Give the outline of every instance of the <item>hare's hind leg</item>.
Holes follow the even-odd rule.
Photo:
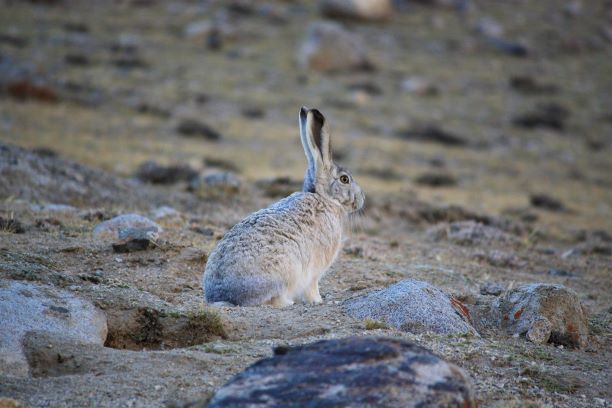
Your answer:
[[[318,280],[314,279],[310,285],[306,290],[304,294],[304,297],[307,302],[312,303],[319,304],[317,303],[322,303],[322,299],[319,290]]]

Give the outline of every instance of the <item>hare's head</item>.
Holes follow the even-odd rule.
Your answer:
[[[349,171],[333,162],[332,157],[330,134],[324,129],[325,118],[318,110],[302,107],[299,115],[300,135],[308,162],[308,167],[305,176],[303,191],[315,193],[325,196],[340,203],[348,214],[363,208],[365,196],[361,188],[356,182]]]

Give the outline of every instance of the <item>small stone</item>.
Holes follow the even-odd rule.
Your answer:
[[[209,33],[213,27],[213,23],[208,20],[200,20],[202,21],[197,21],[190,23],[185,27],[184,32],[185,37],[192,39],[196,39],[201,40],[207,37]]]
[[[186,137],[197,137],[202,138],[206,140],[213,141],[219,141],[222,137],[220,133],[209,126],[197,120],[193,119],[185,119],[178,124],[177,131],[178,133]]]
[[[348,90],[355,92],[362,92],[369,96],[379,96],[384,94],[383,89],[378,85],[374,82],[370,81],[361,81],[359,82],[355,82],[347,86]]]
[[[561,201],[547,194],[540,193],[538,194],[532,194],[530,197],[530,201],[531,205],[535,207],[557,212],[564,211],[565,207]]]
[[[137,178],[143,181],[155,184],[171,184],[183,181],[188,181],[198,176],[198,172],[187,165],[177,164],[166,166],[161,165],[153,161],[146,161],[140,165],[136,173]]]
[[[512,56],[517,57],[526,57],[530,54],[530,50],[524,43],[516,41],[506,39],[498,37],[485,37],[487,44],[493,48],[499,51]]]
[[[431,96],[439,94],[439,88],[434,84],[425,78],[413,76],[404,79],[401,83],[400,87],[403,91],[414,94],[424,96]]]
[[[69,205],[61,204],[47,204],[43,205],[32,206],[35,211],[51,213],[68,214],[78,211],[75,207]]]
[[[571,248],[561,254],[561,258],[564,259],[572,258],[582,256],[584,251],[580,248]]]
[[[411,128],[398,130],[396,133],[398,137],[407,140],[423,141],[441,144],[451,146],[463,146],[467,145],[467,141],[462,137],[441,128],[435,125],[419,125]]]
[[[151,215],[153,219],[158,220],[164,219],[175,218],[180,216],[180,213],[175,209],[171,207],[165,206],[161,206],[151,211]]]
[[[35,81],[27,79],[21,79],[19,80],[12,81],[5,85],[6,92],[14,99],[22,101],[34,100],[47,103],[54,103],[59,101],[59,96],[58,91],[49,85],[45,84],[40,81]]]
[[[473,245],[482,242],[488,243],[493,241],[507,243],[513,243],[518,240],[515,236],[511,235],[496,227],[482,224],[483,223],[472,221],[461,221],[448,224],[443,224],[435,226],[429,229],[427,233],[429,237],[435,241],[446,239],[461,245]]]
[[[575,273],[561,269],[553,268],[552,268],[548,270],[548,274],[552,276],[565,277],[576,277]]]
[[[509,82],[512,89],[524,94],[529,95],[534,95],[553,94],[557,92],[558,88],[554,85],[547,84],[543,84],[537,81],[532,77],[522,75],[524,76],[515,76],[511,77]]]
[[[192,180],[187,190],[197,193],[209,194],[210,193],[235,193],[239,191],[241,184],[240,179],[232,172],[227,171],[225,172],[215,172],[204,175]]]
[[[566,121],[570,115],[570,113],[568,109],[556,103],[547,103],[549,104],[538,105],[534,110],[517,115],[512,119],[512,123],[516,126],[528,129],[541,128],[546,128],[558,131],[564,130],[566,123]]]
[[[266,114],[264,109],[260,107],[244,107],[241,112],[244,117],[251,119],[259,119],[265,117],[265,113]]]
[[[255,185],[266,197],[273,198],[288,196],[294,192],[301,191],[303,186],[303,180],[292,179],[288,177],[276,177],[278,178],[256,180]]]
[[[457,184],[456,178],[452,175],[447,173],[437,172],[430,172],[419,175],[415,180],[415,182],[420,185],[432,187],[444,187],[453,186]]]
[[[530,341],[536,344],[543,344],[547,343],[550,338],[551,333],[552,325],[549,320],[543,317],[539,317],[532,323],[528,330],[526,334],[526,338]]]
[[[135,228],[119,229],[119,241],[111,245],[115,253],[125,253],[146,250],[152,245],[157,237],[157,229],[154,227],[150,227],[141,229]]]
[[[344,20],[377,21],[381,21],[388,20],[393,15],[393,2],[390,0],[319,0],[319,7],[322,14],[327,17]]]
[[[65,63],[69,65],[78,66],[86,66],[90,65],[91,62],[87,56],[82,54],[72,53],[70,54],[66,54],[64,58]]]
[[[506,289],[504,285],[500,283],[494,282],[484,282],[480,287],[480,293],[483,295],[499,296]]]
[[[163,231],[162,227],[145,217],[137,214],[124,214],[98,224],[93,231],[93,235],[95,239],[106,241],[107,240],[120,240],[119,234],[120,230],[124,230],[132,228],[135,229],[153,229],[158,233]]]
[[[500,37],[504,34],[504,30],[500,23],[491,17],[486,16],[479,19],[475,28],[477,32],[485,36],[490,37]]]

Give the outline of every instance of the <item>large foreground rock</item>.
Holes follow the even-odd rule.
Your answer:
[[[429,331],[441,334],[462,334],[469,333],[477,335],[476,331],[469,322],[469,312],[460,302],[439,289],[425,282],[408,279],[384,289],[356,298],[348,300],[344,306],[348,314],[357,319],[369,319],[382,322],[408,332],[420,333]]]
[[[346,71],[355,70],[366,68],[371,66],[362,39],[358,36],[348,31],[339,24],[331,22],[314,22],[308,28],[307,33],[303,43],[298,51],[297,58],[298,63],[301,67],[326,72]]]
[[[72,293],[45,285],[14,281],[0,281],[0,321],[2,325],[0,332],[0,367],[3,374],[17,376],[26,376],[28,372],[28,365],[22,350],[22,339],[27,331],[41,331],[58,334],[65,338],[87,343],[103,345],[107,335],[107,326],[105,314],[88,301],[75,297]]]
[[[338,340],[327,340],[288,349],[282,348],[276,349],[274,357],[259,361],[232,379],[215,394],[208,407],[287,407],[320,406],[330,407],[392,406],[402,407],[445,406],[467,407],[475,406],[471,383],[461,369],[444,361],[423,347],[396,339],[360,337],[351,337]]]
[[[584,347],[588,340],[588,320],[585,312],[576,293],[563,285],[545,284],[537,284],[523,285],[507,292],[493,302],[492,307],[493,316],[498,326],[505,330],[510,334],[525,335],[528,340],[538,344],[550,342],[573,347]]]

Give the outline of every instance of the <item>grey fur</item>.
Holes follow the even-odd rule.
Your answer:
[[[336,165],[332,160],[330,135],[324,129],[325,119],[319,111],[301,108],[299,118],[301,139],[308,162],[303,191],[294,193],[265,209],[259,210],[237,224],[224,236],[210,256],[204,272],[203,283],[207,303],[228,302],[237,305],[251,306],[267,303],[277,306],[288,305],[299,299],[315,303],[321,302],[318,285],[319,280],[335,259],[341,247],[343,228],[347,215],[363,207],[365,196],[348,171]],[[348,177],[349,184],[341,183],[342,176]]]

